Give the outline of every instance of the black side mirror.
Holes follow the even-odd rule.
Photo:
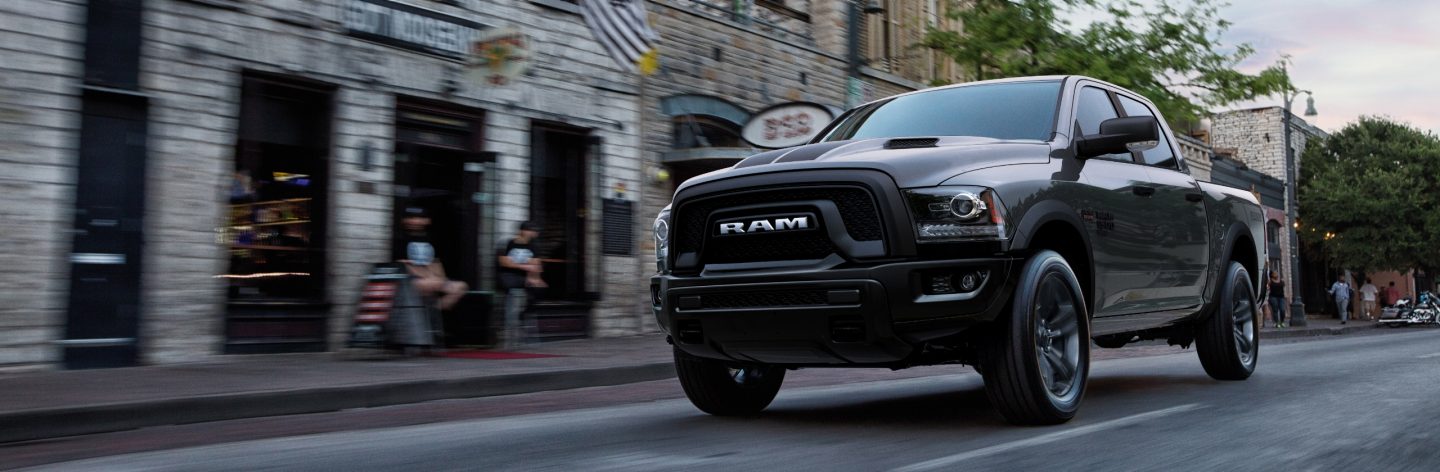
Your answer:
[[[1159,145],[1159,127],[1154,117],[1146,116],[1107,119],[1100,123],[1100,133],[1081,137],[1077,142],[1078,157],[1086,158],[1115,153],[1124,153],[1147,150]]]

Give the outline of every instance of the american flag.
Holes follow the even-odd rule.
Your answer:
[[[647,74],[653,72],[656,66],[657,51],[656,46],[660,36],[647,24],[647,12],[642,0],[580,0],[579,3],[584,19],[595,36],[611,57],[625,70]]]

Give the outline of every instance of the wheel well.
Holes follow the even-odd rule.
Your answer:
[[[1030,240],[1028,249],[1030,253],[1046,249],[1055,251],[1065,258],[1078,278],[1087,303],[1092,312],[1096,306],[1093,288],[1093,273],[1091,261],[1086,246],[1085,241],[1080,231],[1070,224],[1062,221],[1052,221],[1042,225]]]
[[[1260,273],[1259,263],[1256,257],[1256,248],[1252,240],[1247,236],[1238,236],[1231,249],[1231,253],[1229,258],[1226,262],[1232,261],[1240,263],[1247,271],[1250,275],[1252,286],[1258,288],[1259,286],[1259,281],[1264,279],[1268,275]],[[1274,270],[1279,270],[1279,268],[1274,268]]]

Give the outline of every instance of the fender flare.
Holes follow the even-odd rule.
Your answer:
[[[1224,251],[1216,251],[1221,256],[1212,258],[1211,267],[1207,276],[1207,284],[1204,294],[1207,304],[1198,321],[1208,320],[1218,306],[1214,301],[1219,296],[1218,291],[1224,282],[1222,278],[1227,274],[1229,262],[1234,260],[1238,240],[1242,235],[1249,237],[1257,252],[1253,255],[1256,259],[1256,270],[1264,270],[1263,264],[1267,263],[1261,251],[1262,247],[1254,239],[1254,235],[1249,235],[1245,225],[1241,222],[1233,222],[1223,234],[1221,240],[1216,242],[1216,247],[1223,247]],[[1252,288],[1258,297],[1263,296],[1263,283],[1257,281],[1264,281],[1265,274],[1252,274]]]
[[[1066,223],[1081,235],[1083,245],[1088,264],[1088,280],[1091,286],[1082,288],[1090,289],[1091,293],[1086,295],[1093,298],[1094,285],[1096,281],[1096,263],[1090,234],[1086,226],[1076,210],[1065,202],[1058,200],[1047,200],[1038,203],[1026,210],[1021,220],[1017,225],[1014,237],[1010,243],[1010,251],[1015,252],[1028,250],[1033,238],[1040,227],[1052,222],[1059,221]],[[1095,300],[1088,300],[1093,304]]]

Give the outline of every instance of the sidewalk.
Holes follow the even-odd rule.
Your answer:
[[[522,359],[490,359],[407,357],[357,359],[332,353],[235,356],[225,356],[214,362],[98,370],[40,372],[0,376],[0,443],[134,429],[153,426],[332,411],[460,398],[467,398],[623,384],[674,377],[670,348],[660,333],[618,338],[589,339],[538,344],[514,352],[554,356]],[[1342,326],[1337,319],[1317,318],[1303,328],[1262,328],[1261,339],[1336,335],[1377,328],[1374,322],[1354,321]]]
[[[1313,314],[1306,317],[1307,326],[1300,327],[1275,328],[1268,325],[1269,321],[1264,321],[1267,325],[1261,329],[1261,339],[1267,339],[1318,336],[1340,335],[1368,329],[1383,328],[1373,321],[1363,321],[1351,320],[1345,324],[1341,324],[1339,319],[1322,317]]]
[[[152,426],[342,410],[458,398],[466,398],[613,385],[669,378],[675,376],[670,349],[661,333],[628,337],[577,340],[538,344],[514,352],[555,356],[523,359],[488,359],[409,357],[351,359],[333,353],[227,356],[215,362],[98,370],[58,371],[0,376],[0,443],[124,430]]]

